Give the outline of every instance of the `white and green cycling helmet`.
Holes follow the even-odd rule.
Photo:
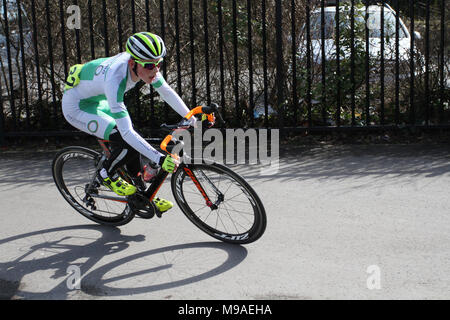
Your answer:
[[[126,52],[129,53],[134,60],[150,60],[159,59],[163,58],[166,54],[166,48],[163,40],[159,36],[149,32],[139,32],[129,37],[126,44]]]

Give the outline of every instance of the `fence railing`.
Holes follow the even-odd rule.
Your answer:
[[[164,76],[189,106],[218,102],[230,127],[276,127],[288,130],[334,130],[338,128],[362,129],[419,126],[434,128],[449,128],[450,73],[449,36],[446,27],[449,21],[449,3],[444,0],[413,1],[409,0],[376,1],[360,0],[337,1],[313,0],[252,0],[242,1],[196,0],[183,1],[173,0],[61,0],[57,1],[15,0],[0,0],[1,11],[0,54],[0,137],[33,134],[59,134],[74,130],[64,119],[61,112],[62,86],[71,65],[122,52],[128,36],[139,31],[149,30],[162,36],[169,49],[162,71]],[[125,102],[137,127],[157,128],[161,122],[177,121],[176,115],[151,89],[141,85],[127,94]]]

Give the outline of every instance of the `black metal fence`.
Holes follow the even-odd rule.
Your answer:
[[[73,130],[62,117],[61,104],[63,84],[71,65],[124,51],[126,38],[135,32],[147,30],[160,34],[167,44],[169,53],[164,63],[162,74],[190,106],[218,101],[229,127],[276,127],[288,130],[334,130],[338,128],[355,128],[360,129],[420,126],[435,128],[450,128],[450,83],[449,34],[446,30],[449,20],[449,3],[444,0],[413,1],[409,0],[376,1],[272,0],[223,1],[219,0],[117,0],[113,1],[99,0],[0,0],[1,11],[0,54],[0,138],[19,135],[58,134]],[[125,101],[138,128],[157,128],[161,122],[177,121],[176,115],[150,88],[139,86],[127,95]]]

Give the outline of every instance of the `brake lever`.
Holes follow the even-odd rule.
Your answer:
[[[226,124],[222,117],[221,113],[219,111],[219,107],[217,103],[211,103],[211,105],[207,107],[204,107],[204,112],[208,114],[215,113],[216,117],[219,121],[219,123],[224,125]]]

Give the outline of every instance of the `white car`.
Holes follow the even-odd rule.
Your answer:
[[[381,19],[382,5],[368,5],[368,19],[367,24],[369,31],[369,56],[372,58],[377,58],[381,56]],[[396,35],[396,13],[389,5],[385,4],[384,11],[384,59],[387,61],[395,61],[396,53],[395,49],[396,45],[395,39]],[[324,8],[325,18],[325,33],[324,42],[325,56],[326,60],[332,60],[336,59],[336,47],[335,43],[336,29],[336,6],[329,6]],[[321,65],[322,55],[321,14],[321,8],[311,11],[310,23],[311,37],[311,56],[313,63]],[[401,18],[399,18],[399,61],[409,61],[411,50],[411,36],[407,28]],[[347,39],[349,38],[350,26],[350,5],[340,5],[340,26],[341,40],[344,33],[347,32]],[[355,6],[355,29],[364,32],[364,28],[366,10],[366,6],[358,7]],[[351,54],[351,47],[341,43],[341,51],[340,58],[350,58]],[[300,43],[298,57],[301,58],[306,58],[306,30],[304,40]],[[359,44],[365,48],[365,39],[355,34],[355,41],[359,41]],[[420,34],[416,31],[414,34],[416,40],[420,39]],[[415,55],[419,52],[415,49]]]

